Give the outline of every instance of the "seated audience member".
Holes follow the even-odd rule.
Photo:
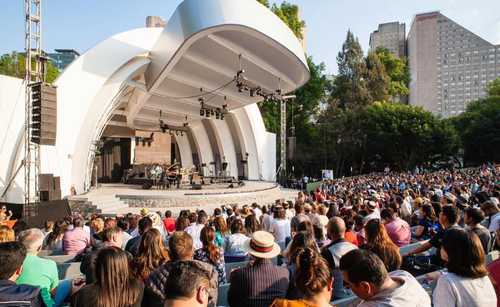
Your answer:
[[[340,299],[353,295],[350,290],[343,287],[342,273],[339,269],[339,265],[341,257],[350,251],[359,247],[345,240],[344,236],[346,227],[345,226],[344,220],[338,217],[332,217],[327,226],[327,232],[331,242],[330,244],[322,248],[321,254],[328,264],[333,273],[334,279],[334,294],[333,299]]]
[[[372,251],[382,260],[386,267],[387,271],[391,272],[397,270],[401,267],[402,262],[402,258],[400,254],[399,249],[389,237],[381,221],[377,219],[371,219],[365,226],[366,242],[361,248]]]
[[[13,230],[7,226],[3,225],[0,225],[0,243],[5,242],[15,241],[15,234]]]
[[[150,273],[164,263],[168,262],[170,258],[167,249],[164,247],[163,240],[159,231],[153,228],[149,230],[141,236],[141,241],[139,247],[137,256],[131,261],[131,268],[134,276],[144,281],[149,277]]]
[[[127,255],[124,251],[117,247],[105,247],[100,249],[97,255],[95,263],[95,281],[85,286],[74,295],[73,294],[71,305],[73,307],[85,307],[89,306],[102,307],[114,306],[119,307],[137,307],[141,306],[144,287],[141,281],[135,278],[130,274],[129,267],[129,260]]]
[[[45,237],[50,233],[53,231],[55,223],[53,222],[55,221],[46,220],[48,221],[45,221],[43,230],[42,231]]]
[[[309,248],[319,254],[318,247],[314,239],[305,231],[301,231],[296,233],[291,242],[288,253],[287,262],[287,266],[289,273],[289,278],[290,282],[286,297],[289,299],[294,300],[300,299],[304,297],[304,295],[295,284],[295,277],[297,269],[297,260],[298,256],[302,253],[304,249]]]
[[[141,236],[145,233],[150,229],[153,228],[153,221],[148,217],[144,217],[139,220],[138,225],[138,235],[129,240],[125,248],[126,251],[133,255],[137,255],[139,246],[141,241]]]
[[[19,284],[25,284],[40,287],[44,302],[49,306],[54,303],[57,306],[61,305],[69,295],[71,290],[71,281],[67,280],[63,282],[59,283],[58,271],[56,263],[52,260],[40,258],[37,255],[42,248],[44,237],[43,232],[35,227],[24,231],[20,233],[18,238],[19,242],[23,244],[26,250],[27,254],[23,264],[23,269],[16,282]],[[53,300],[51,294],[55,295]]]
[[[121,234],[122,230],[117,227],[112,228],[108,228],[104,230],[102,235],[103,241],[99,246],[94,249],[89,251],[86,253],[81,255],[77,260],[81,261],[80,267],[80,271],[85,275],[87,284],[94,282],[95,278],[94,274],[95,270],[95,262],[100,249],[108,247],[116,247],[121,249],[122,245],[122,236]],[[126,254],[131,258],[130,254]]]
[[[418,239],[427,240],[431,238],[434,234],[438,232],[440,227],[438,222],[436,216],[435,212],[433,208],[430,204],[425,204],[421,206],[422,217],[418,220],[418,224],[415,229],[415,237]]]
[[[95,246],[99,245],[103,240],[103,233],[105,226],[104,220],[100,217],[98,217],[91,220],[90,225],[92,236],[92,245]]]
[[[469,207],[464,212],[464,221],[467,226],[465,227],[467,228],[475,233],[479,238],[481,242],[485,254],[487,254],[491,238],[489,230],[481,224],[485,217],[482,209]]]
[[[225,264],[224,260],[223,251],[214,244],[215,236],[215,231],[209,226],[205,226],[202,230],[200,234],[201,240],[203,247],[195,251],[193,259],[212,264],[218,272],[218,280],[219,284],[223,284],[226,280]]]
[[[247,256],[246,243],[250,240],[245,234],[244,227],[242,221],[237,219],[233,221],[230,228],[232,234],[226,237],[225,248],[225,256],[234,256],[243,258]]]
[[[216,216],[214,220],[214,224],[216,237],[215,242],[218,247],[223,248],[224,248],[225,242],[226,237],[229,236],[229,230],[228,230],[226,222],[223,216]]]
[[[170,234],[174,232],[175,232],[175,218],[172,217],[172,212],[169,210],[168,209],[165,213],[165,218],[163,219],[163,223],[166,231]]]
[[[68,228],[68,224],[63,220],[56,222],[52,231],[45,237],[44,244],[44,249],[51,250],[53,254],[63,254],[63,241],[64,235]]]
[[[411,240],[411,229],[408,223],[397,216],[391,208],[386,208],[381,211],[381,218],[384,223],[384,226],[390,239],[399,247],[401,247],[409,244]]]
[[[441,247],[442,241],[444,235],[448,230],[456,228],[460,228],[457,224],[459,217],[456,207],[448,205],[442,207],[441,211],[439,215],[439,221],[441,225],[440,229],[429,241],[424,243],[420,246],[406,254],[401,256],[405,256],[418,254],[428,250],[434,247],[437,249],[436,256],[432,258],[434,264],[438,265],[442,264],[439,251]]]
[[[211,291],[210,276],[206,270],[199,263],[192,261],[178,261],[173,264],[166,282],[165,289],[165,307],[204,307],[208,306],[209,300],[209,294]]]
[[[293,281],[300,292],[303,293],[303,297],[299,300],[292,300],[276,299],[271,306],[274,307],[287,307],[291,306],[298,307],[310,307],[308,306],[322,307],[331,306],[330,302],[333,292],[333,275],[327,263],[315,249],[308,248],[300,249],[295,260],[297,269]]]
[[[22,244],[18,242],[13,241],[11,242],[4,242],[0,243],[0,305],[5,306],[34,307],[42,307],[46,306],[43,301],[39,287],[23,284],[19,285],[15,284],[17,279],[21,273],[23,262],[26,256],[26,250]]]
[[[193,223],[185,229],[185,233],[186,231],[193,239],[193,244],[195,249],[199,249],[202,248],[202,243],[200,239],[200,235],[201,231],[205,226],[207,223],[208,218],[207,214],[203,211],[200,211],[198,214],[196,223]]]
[[[289,284],[289,271],[285,268],[276,266],[270,260],[279,255],[280,251],[279,246],[274,241],[273,235],[264,231],[257,231],[253,235],[247,247],[252,259],[249,266],[233,271],[230,276],[230,285],[228,293],[228,301],[230,306],[268,306],[277,298],[285,298]]]
[[[178,231],[173,233],[169,241],[169,249],[171,261],[165,263],[152,272],[149,277],[145,282],[145,289],[143,302],[143,306],[154,307],[164,306],[166,290],[165,289],[167,280],[171,269],[176,261],[188,261],[193,260],[193,241],[190,235],[183,231]],[[194,260],[202,267],[205,269],[210,277],[209,306],[215,306],[217,301],[218,289],[218,275],[213,265],[199,261]]]
[[[495,290],[497,297],[497,307],[500,307],[500,258],[487,265],[487,267],[489,274],[490,279],[495,289]],[[496,233],[496,242],[500,247],[500,229],[498,229]]]
[[[495,202],[488,200],[481,205],[481,209],[482,209],[486,216],[488,216],[488,229],[491,233],[495,233],[498,228],[499,230],[500,226],[500,210]]]
[[[139,235],[139,231],[138,226],[139,216],[135,214],[129,214],[128,217],[128,222],[129,226],[127,232],[133,238],[137,237]]]
[[[451,229],[445,233],[442,241],[441,256],[445,263],[448,272],[444,274],[438,279],[436,287],[433,293],[433,302],[435,306],[462,306],[479,307],[496,306],[497,302],[496,294],[493,286],[488,276],[488,272],[485,266],[484,257],[484,252],[479,239],[477,235],[473,232],[460,229]]]
[[[372,307],[381,306],[404,307],[431,307],[431,302],[430,297],[416,279],[410,273],[403,271],[396,271],[388,273],[384,264],[376,254],[367,250],[357,249],[349,252],[340,259],[340,270],[342,271],[344,284],[353,291],[355,295],[361,299],[361,301],[358,307]],[[449,306],[447,305],[435,305],[438,306]]]
[[[91,245],[90,235],[84,228],[84,223],[83,219],[76,217],[73,222],[73,229],[66,231],[63,237],[63,250],[65,254],[70,255],[77,255],[84,252],[86,248]]]

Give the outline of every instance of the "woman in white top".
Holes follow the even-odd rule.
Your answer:
[[[286,239],[290,237],[291,235],[290,221],[286,219],[286,211],[282,208],[275,213],[275,217],[271,225],[271,231],[275,237],[275,241],[280,247],[282,251],[286,245]]]
[[[245,235],[245,231],[243,223],[240,219],[236,219],[232,222],[231,227],[231,234],[225,238],[225,256],[247,256],[246,242],[250,239]]]
[[[497,305],[497,299],[495,291],[488,275],[484,260],[485,256],[481,243],[477,235],[473,232],[467,231],[457,228],[453,228],[446,231],[443,240],[441,251],[441,258],[445,261],[448,272],[443,275],[439,278],[433,294],[433,300],[434,306],[479,307],[489,307]]]

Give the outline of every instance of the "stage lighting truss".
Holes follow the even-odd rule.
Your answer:
[[[207,106],[204,98],[202,97],[198,98],[198,100],[200,103],[200,116],[208,118],[213,117],[218,120],[224,120],[225,115],[228,113],[228,108],[226,102],[222,107],[222,108],[217,107]],[[228,97],[224,96],[224,101],[226,101]]]
[[[239,93],[247,93],[251,97],[255,97],[259,96],[263,98],[267,101],[279,102],[284,99],[280,85],[281,81],[278,77],[278,89],[274,92],[269,92],[254,84],[245,77],[245,71],[241,68],[237,73],[235,77],[235,83]]]
[[[176,136],[183,136],[185,131],[189,125],[187,116],[185,116],[185,121],[183,124],[182,128],[180,127],[170,126],[163,121],[162,116],[162,112],[160,109],[159,127],[161,132],[170,134],[172,137],[175,133]]]

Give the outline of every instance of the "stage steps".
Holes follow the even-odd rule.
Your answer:
[[[103,214],[115,214],[118,212],[126,212],[129,206],[118,198],[117,198],[115,193],[111,193],[102,188],[98,190],[92,191],[85,195],[88,201],[98,209]]]

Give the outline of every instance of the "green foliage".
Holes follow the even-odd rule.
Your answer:
[[[368,105],[371,99],[366,80],[364,78],[366,71],[366,64],[363,55],[362,49],[357,38],[354,37],[353,33],[349,30],[345,41],[337,57],[338,69],[338,74],[334,81],[332,95],[333,100],[343,109],[347,108],[354,109]]]
[[[366,80],[368,89],[370,93],[370,97],[372,101],[386,101],[390,98],[388,94],[389,90],[390,79],[386,72],[384,67],[376,53],[370,52],[366,59],[366,74],[365,78]]]
[[[394,96],[404,96],[409,95],[409,91],[408,86],[410,79],[410,74],[406,59],[401,59],[393,55],[390,51],[382,47],[376,49],[376,53],[384,66],[387,73],[390,79],[389,90],[389,95]]]
[[[492,96],[487,98],[479,100],[469,104],[465,112],[456,117],[451,119],[457,130],[460,134],[464,151],[464,158],[467,164],[477,164],[487,162],[500,162],[500,96]]]
[[[300,19],[299,12],[299,6],[289,3],[285,1],[280,4],[281,5],[273,4],[271,10],[286,24],[287,24],[292,31],[299,39],[303,39],[303,35],[302,31],[305,26],[305,22]]]
[[[5,54],[0,57],[0,74],[6,75],[19,78],[24,79],[26,70],[25,67],[25,55],[15,52],[10,53],[12,54]],[[60,73],[56,67],[49,61],[47,64],[46,82],[51,83],[57,78]]]
[[[489,96],[500,96],[500,77],[499,77],[489,83],[487,87],[487,91]]]
[[[258,2],[262,4],[268,8],[270,7],[269,2],[268,0],[257,0]]]

